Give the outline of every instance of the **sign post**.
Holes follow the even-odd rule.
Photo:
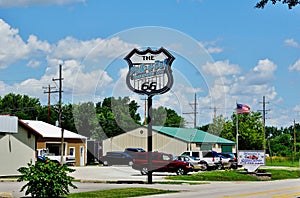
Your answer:
[[[173,78],[172,74],[171,65],[175,58],[165,49],[162,47],[157,50],[152,50],[151,48],[141,51],[135,48],[124,58],[127,62],[129,66],[129,71],[126,77],[126,83],[129,89],[136,93],[146,95],[148,96],[148,114],[147,123],[148,125],[147,130],[148,136],[147,140],[148,160],[148,184],[152,184],[152,97],[158,94],[162,94],[170,90],[173,84]]]

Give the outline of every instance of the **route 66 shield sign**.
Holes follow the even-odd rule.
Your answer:
[[[124,58],[127,62],[129,66],[129,71],[126,78],[126,82],[129,89],[139,94],[144,94],[150,96],[158,94],[162,94],[170,90],[173,84],[173,78],[172,74],[171,65],[175,58],[165,49],[161,47],[161,48],[157,50],[152,50],[150,47],[143,51],[141,51],[135,48]]]

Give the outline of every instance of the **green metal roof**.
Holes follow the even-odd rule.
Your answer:
[[[228,144],[233,145],[236,143],[235,142],[216,136],[198,129],[186,128],[167,127],[159,126],[152,126],[152,128],[158,132],[162,133],[169,136],[188,142],[199,143],[211,143]]]

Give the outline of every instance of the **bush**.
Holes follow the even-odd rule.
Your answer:
[[[32,162],[28,163],[28,167],[22,167],[17,170],[23,175],[18,179],[19,182],[24,181],[28,181],[28,183],[21,188],[20,193],[27,187],[25,195],[31,194],[32,197],[59,197],[65,195],[69,193],[68,187],[70,186],[74,188],[78,188],[71,183],[73,178],[67,175],[69,172],[73,172],[76,170],[71,169],[66,165],[61,165],[57,163],[53,162],[48,159],[44,162],[40,161],[36,161],[35,166]]]

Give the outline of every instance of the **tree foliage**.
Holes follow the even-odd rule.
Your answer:
[[[226,124],[226,119],[221,115],[218,116],[213,119],[213,123],[208,126],[207,132],[217,136],[220,136],[222,132],[225,122]]]
[[[14,115],[20,118],[25,119],[35,120],[38,116],[38,111],[40,110],[41,106],[39,99],[35,98],[31,98],[27,95],[23,95],[11,93],[6,95],[2,98],[0,98],[0,104],[1,114],[7,114]]]
[[[90,102],[85,102],[87,103],[81,103],[73,105],[73,108],[72,115],[69,115],[74,117],[74,125],[76,126],[77,132],[81,135],[88,137],[92,137],[102,128],[100,128],[96,114],[95,106],[94,103]],[[99,138],[97,135],[97,139]]]
[[[174,110],[164,107],[160,106],[160,107],[152,109],[152,117],[151,122],[152,120],[152,125],[160,126],[173,127],[184,127],[184,118],[183,118],[177,114]]]
[[[236,137],[237,129],[236,131],[237,115],[238,117],[238,129],[239,137],[238,141],[239,145],[239,150],[263,150],[264,139],[263,128],[261,120],[261,114],[256,112],[252,112],[248,114],[234,114],[231,116],[231,120],[226,120],[223,116],[219,116],[214,119],[212,124],[210,124],[207,131],[215,135],[220,135],[220,137],[236,142]]]
[[[36,162],[35,165],[31,163],[28,163],[28,167],[22,167],[17,170],[22,174],[17,181],[25,181],[29,182],[22,187],[20,191],[24,191],[26,188],[25,195],[31,194],[32,197],[59,197],[63,195],[67,195],[69,192],[69,186],[74,188],[78,188],[72,183],[73,178],[67,175],[76,170],[71,169],[66,165],[61,165],[57,163],[53,162],[48,159],[47,158],[45,162],[39,161]]]
[[[275,5],[275,4],[281,2],[279,3],[285,4],[287,5],[289,9],[291,9],[299,4],[300,4],[300,1],[298,0],[260,0],[260,1],[256,3],[255,7],[257,8],[261,8],[263,9],[268,2],[270,2]]]
[[[134,129],[140,126],[140,116],[137,112],[139,107],[136,101],[130,101],[129,97],[119,98],[110,97],[104,99],[102,103],[100,102],[96,104],[96,111],[99,121],[101,127],[103,131],[107,137],[112,137]]]

